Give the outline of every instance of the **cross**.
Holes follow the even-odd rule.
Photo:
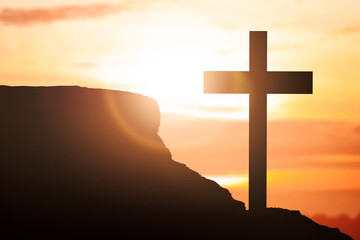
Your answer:
[[[249,94],[249,177],[249,210],[253,212],[260,212],[266,210],[266,196],[267,192],[266,188],[267,174],[267,94],[284,94],[288,93],[297,94],[312,94],[312,72],[291,72],[267,71],[267,31],[250,31],[250,71],[246,72],[242,71],[237,71],[233,72],[227,71],[204,71],[204,93],[238,93]]]

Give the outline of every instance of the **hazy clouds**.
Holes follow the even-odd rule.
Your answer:
[[[24,25],[36,23],[44,23],[56,21],[60,20],[73,19],[80,19],[87,18],[100,17],[116,13],[123,11],[129,10],[132,6],[127,4],[95,4],[93,5],[79,5],[63,6],[47,8],[4,8],[0,10],[0,21],[5,24],[14,25]]]

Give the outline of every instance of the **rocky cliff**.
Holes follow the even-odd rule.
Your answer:
[[[172,159],[171,154],[157,134],[160,122],[160,113],[156,102],[149,98],[136,94],[125,92],[75,87],[12,87],[0,86],[0,142],[1,234],[15,238],[34,236],[40,238],[99,237],[104,238],[109,237],[187,239],[197,238],[206,239],[225,239],[233,237],[248,239],[302,239],[306,237],[330,239],[350,239],[338,230],[319,225],[297,212],[272,208],[264,215],[254,215],[245,211],[244,204],[233,199],[227,190]]]

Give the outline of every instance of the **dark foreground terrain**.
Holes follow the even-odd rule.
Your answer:
[[[173,160],[170,152],[157,134],[160,122],[160,113],[156,102],[149,98],[133,93],[75,87],[12,87],[0,86],[0,178],[1,235],[2,239],[14,239],[34,237],[45,239],[97,238],[142,239],[334,239],[351,239],[337,229],[332,229],[318,224],[296,211],[281,209],[269,209],[263,214],[252,214],[246,211],[243,203],[233,199],[228,191],[222,188],[216,183],[201,176],[184,165]]]

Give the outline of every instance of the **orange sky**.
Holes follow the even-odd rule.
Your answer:
[[[354,199],[360,200],[360,86],[358,66],[360,61],[360,2],[356,0],[334,1],[317,0],[275,1],[266,0],[248,1],[228,0],[216,1],[194,0],[173,1],[169,0],[117,1],[94,0],[82,1],[69,0],[65,1],[5,0],[0,2],[0,85],[75,85],[131,91],[150,96],[158,100],[162,115],[160,134],[176,160],[230,188],[235,198],[246,202],[248,160],[248,95],[203,95],[202,90],[202,72],[206,70],[248,70],[249,30],[268,30],[268,70],[314,71],[314,95],[272,95],[268,97],[268,129],[269,205],[297,208],[308,213],[324,212],[331,214],[346,213],[353,216],[360,211],[360,207]],[[331,207],[325,208],[323,204],[304,204],[309,199],[321,192],[323,201],[327,201]],[[345,201],[351,208],[340,203],[343,191],[351,192]],[[282,194],[301,196],[284,202]]]

